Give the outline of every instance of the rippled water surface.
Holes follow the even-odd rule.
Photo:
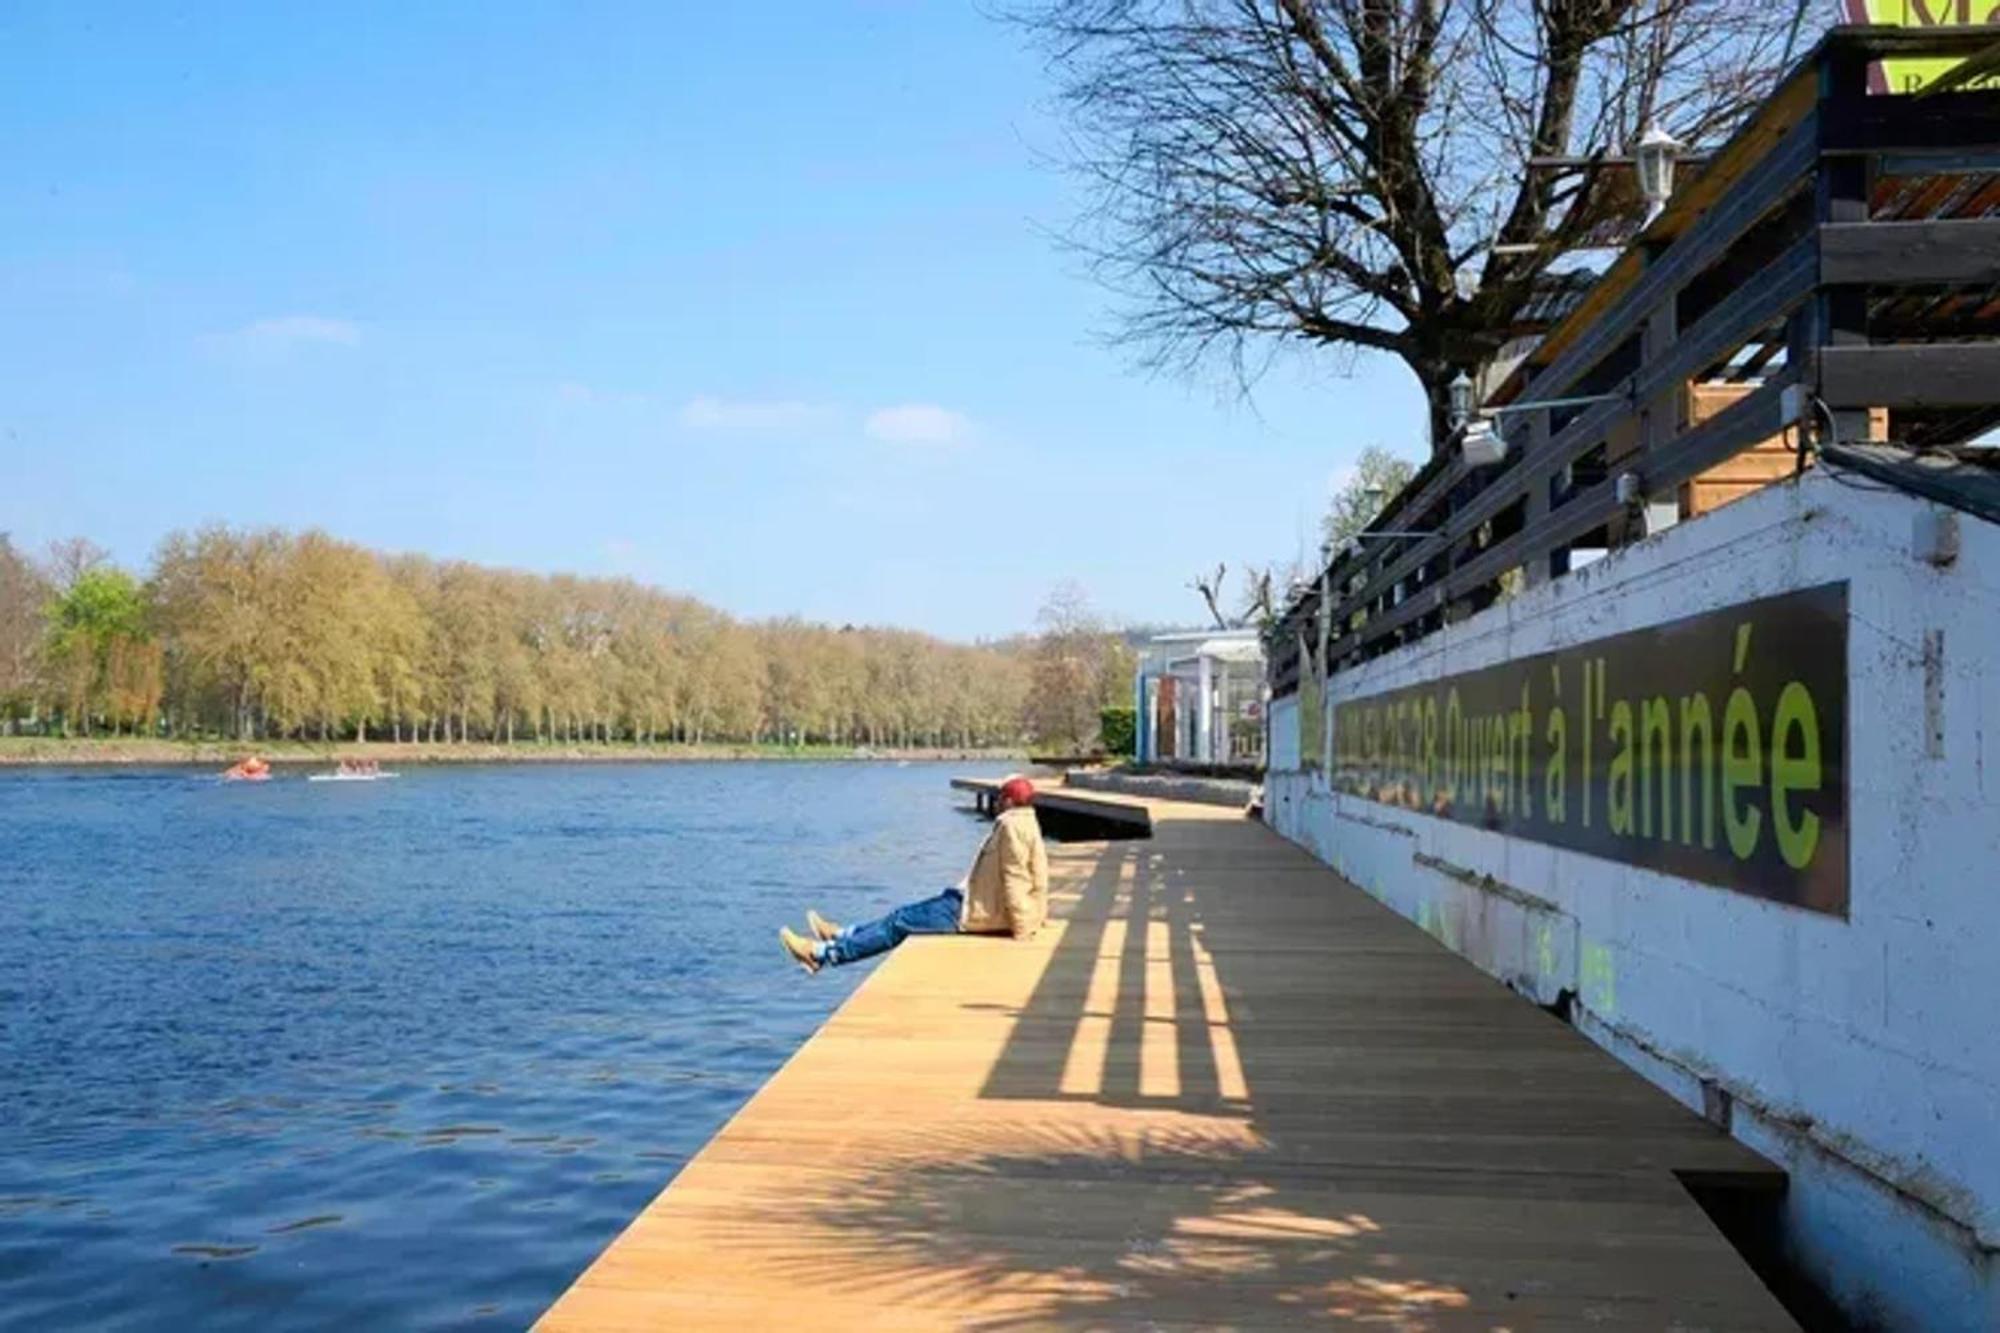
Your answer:
[[[524,1327],[847,994],[868,966],[809,979],[779,958],[773,931],[809,905],[851,919],[943,885],[959,875],[982,830],[954,807],[939,765],[750,764],[421,767],[376,784],[307,783],[292,773],[264,785],[223,784],[188,770],[0,771],[0,1326],[121,1328]]]

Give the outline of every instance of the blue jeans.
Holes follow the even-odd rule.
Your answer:
[[[879,919],[844,928],[837,937],[822,946],[821,959],[823,964],[838,965],[858,961],[893,949],[911,934],[957,934],[962,898],[960,891],[954,888],[945,890],[936,896],[899,907]]]

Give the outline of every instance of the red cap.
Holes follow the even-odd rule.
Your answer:
[[[1000,797],[1014,805],[1021,806],[1032,804],[1035,794],[1034,786],[1026,777],[1014,776],[1003,781],[999,789]]]

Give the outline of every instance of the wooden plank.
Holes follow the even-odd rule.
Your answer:
[[[1056,917],[1036,941],[918,938],[891,955],[542,1318],[547,1331],[673,1327],[950,1329],[969,1325],[1288,1328],[1315,1321],[1434,1327],[1789,1328],[1787,1318],[1676,1180],[1676,1171],[1773,1190],[1782,1174],[1262,826],[1211,807],[1151,801],[1152,841],[1052,847]]]
[[[1920,98],[1905,96],[1865,96],[1829,103],[1821,109],[1828,153],[1859,154],[1917,152],[1947,153],[1954,150],[1984,148],[2000,140],[2000,102],[1975,90]]]
[[[1978,407],[2000,403],[2000,342],[1972,344],[1878,345],[1824,347],[1819,354],[1820,396],[1830,408]]]
[[[1681,484],[1681,516],[1684,520],[1701,516],[1785,478],[1795,475],[1800,469],[1795,426],[1788,426],[1777,435],[1759,441]],[[1737,383],[1689,384],[1684,412],[1689,427],[1701,424],[1748,395],[1757,386]],[[1886,430],[1886,413],[1880,413],[1882,425]]]
[[[1821,281],[1828,285],[1851,284],[1905,285],[1932,283],[1989,285],[2000,281],[2000,217],[1896,222],[1827,223],[1820,227]]]

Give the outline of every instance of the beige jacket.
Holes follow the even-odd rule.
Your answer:
[[[1011,933],[1016,940],[1029,938],[1047,918],[1048,876],[1046,852],[1036,815],[1030,807],[1016,807],[1001,813],[978,852],[962,886],[964,897],[959,923],[961,931],[973,933]]]

